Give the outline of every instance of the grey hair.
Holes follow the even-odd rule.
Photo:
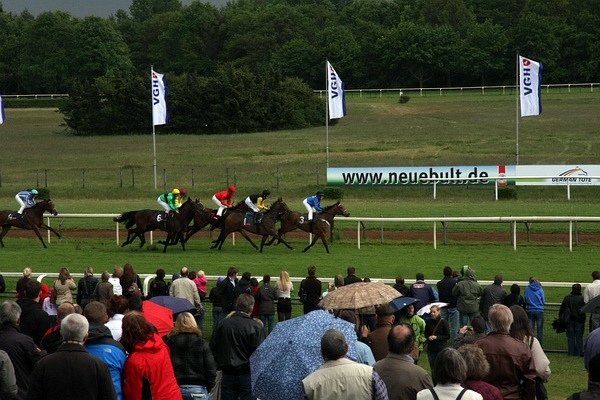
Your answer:
[[[509,308],[504,305],[500,304],[493,304],[489,310],[488,317],[491,327],[492,331],[497,332],[503,332],[508,333],[513,322],[514,318],[512,313]]]
[[[2,325],[7,324],[17,324],[21,315],[22,310],[20,306],[16,302],[12,301],[5,301],[0,308],[0,322]]]
[[[437,356],[432,372],[433,379],[439,384],[456,383],[463,383],[467,377],[467,366],[464,359],[459,352],[459,351],[451,347],[446,347]]]
[[[247,293],[241,293],[236,300],[235,305],[235,310],[237,311],[241,311],[246,313],[249,314],[251,313],[255,303],[255,299],[254,298],[251,294]]]
[[[328,329],[323,335],[321,339],[321,350],[323,357],[327,360],[336,360],[344,357],[348,350],[348,346],[343,332],[339,330],[335,329]]]
[[[62,336],[65,341],[70,340],[79,341],[83,341],[88,333],[89,329],[89,322],[84,316],[77,313],[73,313],[66,316],[61,322],[60,330]]]

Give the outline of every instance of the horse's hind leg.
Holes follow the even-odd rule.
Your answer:
[[[315,235],[313,238],[313,239],[309,245],[302,251],[305,252],[311,248],[312,247],[313,247],[316,242],[319,238],[319,236]],[[329,253],[329,251],[327,247],[327,245],[325,245],[328,253]],[[324,241],[323,241],[324,243],[326,242]]]
[[[6,234],[10,228],[12,226],[8,225],[3,225],[2,227],[2,231],[0,234],[0,243],[1,247],[5,247],[4,242],[3,244],[3,239]]]
[[[32,229],[35,233],[41,242],[44,248],[48,248],[47,247],[45,243],[39,230],[36,226],[32,225],[31,224]]]

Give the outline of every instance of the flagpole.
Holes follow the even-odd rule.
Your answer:
[[[328,123],[329,117],[329,112],[328,110],[330,98],[330,89],[328,83],[329,72],[328,67],[328,61],[326,58],[326,94],[327,98],[325,106],[326,110],[325,116],[326,128],[326,168],[329,168],[329,148],[328,133],[329,127]]]
[[[156,147],[155,134],[154,113],[154,109],[152,95],[151,96],[152,118],[152,129],[153,151],[153,161],[154,183],[154,188],[156,191],[157,187],[157,166]],[[151,65],[151,76],[152,78],[153,66],[153,65]],[[152,90],[151,88],[151,92],[152,94]]]
[[[517,52],[516,63],[516,151],[516,165],[519,165],[519,105],[520,93],[519,70],[519,55]]]

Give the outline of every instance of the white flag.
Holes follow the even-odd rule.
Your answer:
[[[168,123],[167,106],[167,84],[163,74],[160,74],[151,69],[151,85],[152,103],[153,125],[164,125]]]
[[[345,100],[344,85],[331,64],[327,60],[327,75],[329,111],[329,118],[332,119],[343,118],[346,114],[346,105]]]
[[[541,96],[541,89],[542,73],[543,67],[541,63],[519,56],[519,69],[520,89],[521,117],[537,115],[542,113]]]
[[[5,113],[4,106],[4,102],[1,96],[0,97],[0,124],[3,124],[5,120]]]

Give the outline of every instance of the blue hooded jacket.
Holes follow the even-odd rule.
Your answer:
[[[533,312],[537,312],[544,311],[545,297],[544,291],[541,285],[538,281],[533,281],[526,287],[525,292],[525,301],[527,306],[527,310]]]

